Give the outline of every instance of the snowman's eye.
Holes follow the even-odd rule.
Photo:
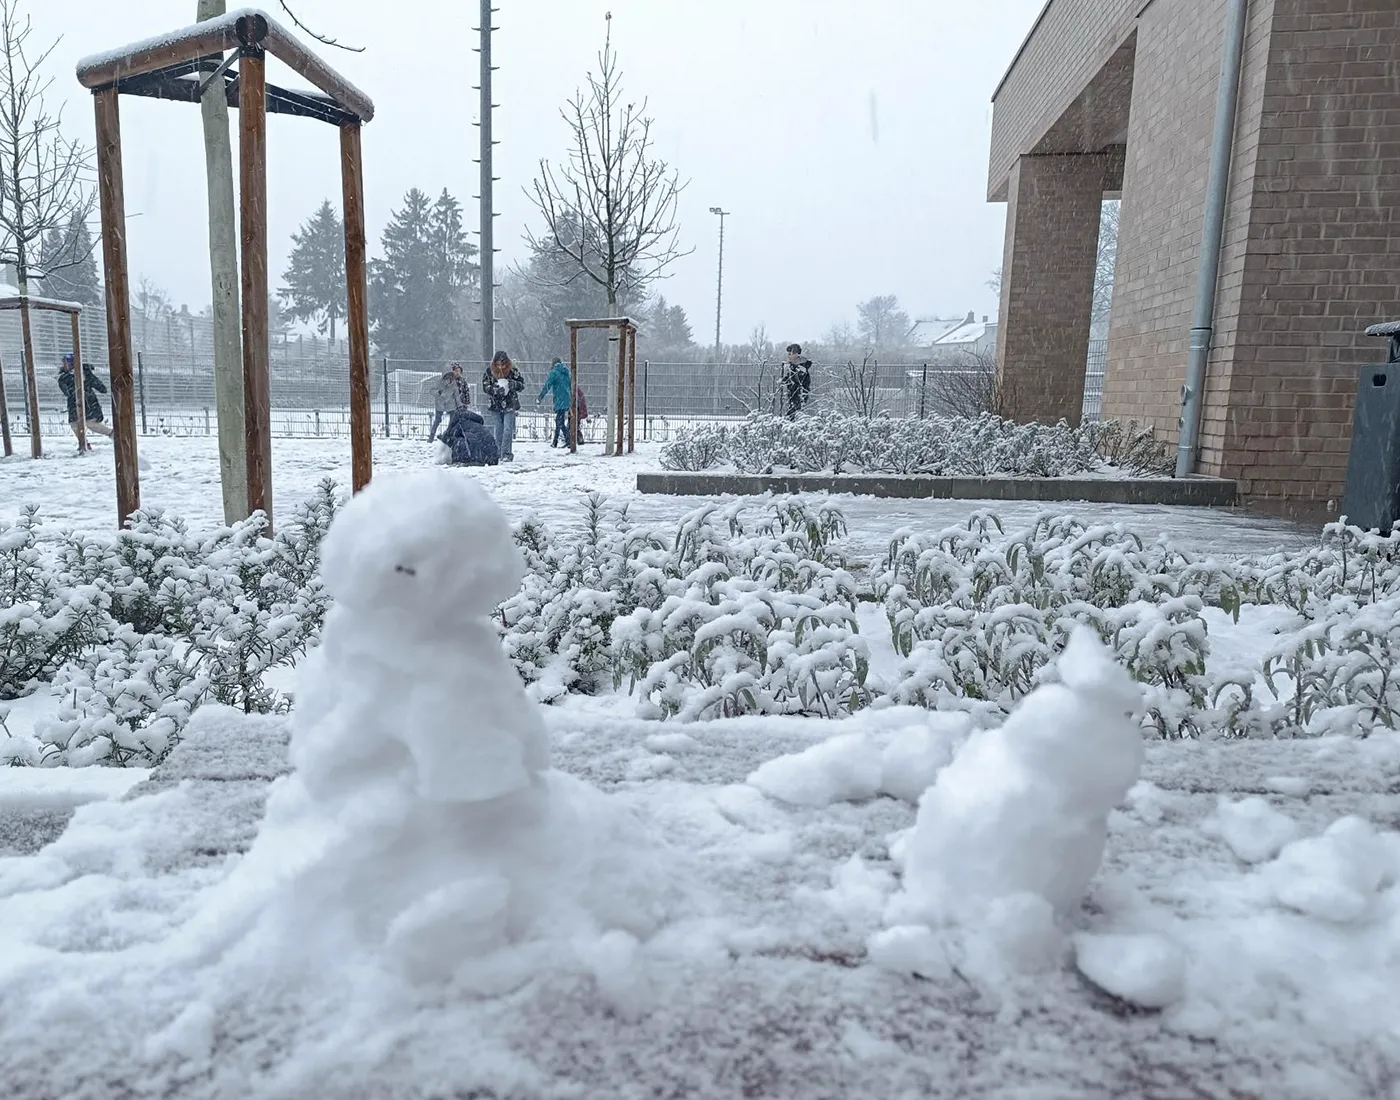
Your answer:
[[[395,566],[395,572],[412,577],[416,576],[418,572],[414,568],[400,564]]]

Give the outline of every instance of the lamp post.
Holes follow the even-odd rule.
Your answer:
[[[718,206],[712,206],[710,212],[720,217],[717,292],[715,342],[715,365],[719,366],[721,344],[720,339],[720,331],[722,307],[723,265],[724,233],[724,219],[730,212],[724,210]]]

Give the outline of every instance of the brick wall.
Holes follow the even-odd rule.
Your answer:
[[[989,199],[1005,201],[1010,174],[1020,156],[1031,151],[1131,33],[1133,20],[1145,0],[1048,0],[1034,29],[1010,67],[994,97],[994,117],[989,166]]]
[[[997,349],[997,369],[1001,414],[1020,420],[1079,422],[1082,409],[1101,207],[1104,192],[1118,187],[1122,172],[1122,155],[1023,156],[1013,169],[1010,182]]]
[[[1365,326],[1400,316],[1400,5],[1394,0],[1274,0],[1250,210],[1248,253],[1243,263],[1238,336],[1229,374],[1228,410],[1217,410],[1220,470],[1239,479],[1252,500],[1276,510],[1319,515],[1341,501],[1358,367],[1384,359],[1384,342],[1363,336]]]

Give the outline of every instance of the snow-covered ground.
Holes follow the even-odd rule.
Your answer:
[[[1400,1077],[1400,736],[1268,742],[1138,744],[1121,673],[1085,649],[1064,666],[1063,682],[1028,696],[1002,730],[973,735],[962,717],[894,707],[844,719],[748,718],[677,725],[641,720],[616,696],[535,709],[516,686],[483,615],[513,584],[499,518],[469,486],[479,483],[513,520],[530,511],[566,529],[586,491],[626,500],[639,520],[674,520],[700,502],[635,495],[634,473],[656,465],[654,448],[620,461],[522,446],[514,466],[443,474],[420,499],[384,485],[334,530],[323,572],[337,602],[321,651],[301,669],[291,721],[205,707],[170,760],[151,773],[55,770],[45,789],[24,769],[0,770],[0,812],[73,815],[63,836],[0,843],[0,1080],[14,1097],[599,1097],[1298,1098],[1395,1098]],[[112,475],[98,455],[0,463],[3,512],[32,499],[60,523],[96,528],[112,523]],[[1095,505],[1071,509],[1220,554],[1272,550],[1308,536],[1286,525],[1228,514]],[[220,518],[212,441],[144,439],[143,500],[212,527]],[[896,528],[955,524],[974,503],[844,500],[853,556],[878,557]],[[279,510],[307,496],[323,476],[348,481],[348,448],[324,442],[275,440],[274,490]],[[1247,610],[1238,626],[1211,612],[1213,657],[1257,656],[1270,637],[1272,609]],[[427,466],[424,445],[376,440],[379,471]],[[888,674],[894,654],[872,644],[872,672]],[[25,701],[9,721],[30,720],[41,703]],[[1044,506],[996,506],[1015,520]]]
[[[1184,549],[1227,555],[1273,552],[1314,541],[1315,533],[1285,522],[1239,513],[1177,507],[1086,504],[1056,506],[1035,502],[990,502],[873,499],[846,495],[836,497],[849,522],[851,557],[876,559],[886,551],[892,533],[904,526],[936,531],[959,522],[977,508],[992,508],[1012,523],[1021,523],[1048,509],[1070,511],[1089,522],[1124,522],[1147,535],[1166,534]],[[567,527],[578,515],[581,496],[595,491],[629,503],[630,513],[639,522],[670,522],[701,504],[699,499],[637,495],[636,473],[659,470],[660,444],[639,443],[635,455],[606,459],[597,443],[575,455],[540,444],[518,443],[516,463],[471,471],[513,520],[533,512],[555,529]],[[115,484],[109,442],[98,439],[93,456],[77,458],[68,439],[46,440],[50,453],[38,463],[21,454],[0,462],[0,514],[11,515],[29,501],[41,505],[43,516],[57,523],[87,528],[115,527]],[[198,526],[222,523],[216,440],[207,437],[173,438],[154,436],[139,440],[140,454],[150,467],[141,473],[142,506],[163,508]],[[350,483],[349,441],[278,439],[273,440],[273,509],[281,514],[311,496],[320,480],[330,476],[347,489]],[[423,441],[375,438],[375,471],[407,470],[431,465],[433,450]]]

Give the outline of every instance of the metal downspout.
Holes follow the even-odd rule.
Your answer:
[[[1211,150],[1198,277],[1190,335],[1186,382],[1182,388],[1182,409],[1175,477],[1186,477],[1195,472],[1203,410],[1203,393],[1212,338],[1217,285],[1227,200],[1240,76],[1249,0],[1228,0],[1222,61]]]

